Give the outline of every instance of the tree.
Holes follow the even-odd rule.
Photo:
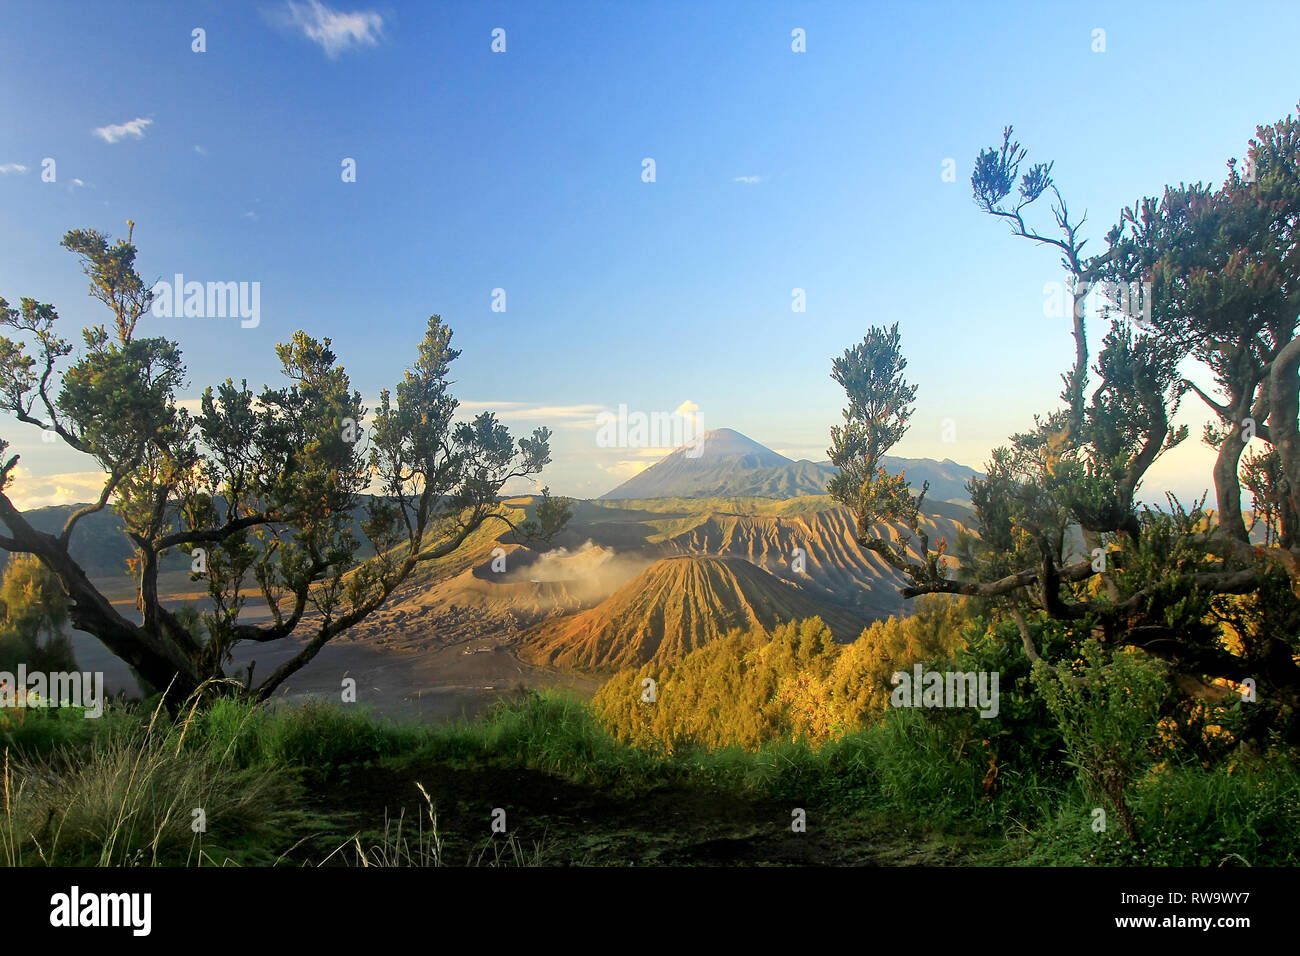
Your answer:
[[[1205,436],[1220,452],[1213,472],[1220,536],[1241,546],[1249,541],[1240,506],[1239,463],[1248,443],[1256,436],[1277,450],[1285,481],[1280,522],[1287,535],[1279,542],[1285,550],[1296,546],[1296,490],[1300,490],[1300,436],[1297,432],[1300,344],[1296,339],[1297,316],[1300,312],[1300,174],[1300,123],[1290,117],[1270,127],[1260,127],[1250,145],[1245,170],[1231,159],[1226,180],[1217,191],[1201,184],[1166,189],[1161,199],[1147,198],[1127,209],[1108,238],[1114,253],[1107,269],[1120,281],[1144,279],[1152,284],[1154,332],[1209,371],[1222,398],[1216,399],[1189,380],[1181,383],[1214,412],[1220,423]]]
[[[886,452],[906,434],[918,386],[908,384],[903,375],[907,362],[901,351],[901,337],[896,323],[888,329],[873,326],[861,342],[833,361],[831,377],[845,389],[850,404],[841,412],[846,424],[832,428],[828,456],[838,472],[827,484],[828,495],[852,508],[857,516],[860,545],[881,555],[891,565],[903,571],[915,570],[906,553],[907,540],[896,544],[868,532],[876,521],[901,521],[918,537],[922,553],[929,553],[928,536],[920,529],[919,518],[928,482],[914,498],[903,475],[892,476],[881,466]],[[930,574],[936,577],[940,561],[937,556]]]
[[[32,555],[15,555],[7,563],[0,586],[3,621],[0,625],[0,670],[10,671],[21,662],[35,671],[76,671],[75,656],[64,628],[68,618],[68,602],[59,580]]]
[[[1176,675],[1255,681],[1275,715],[1295,714],[1300,704],[1300,670],[1294,661],[1300,621],[1300,553],[1295,536],[1300,470],[1300,347],[1295,336],[1300,307],[1300,123],[1289,117],[1251,139],[1246,176],[1232,160],[1223,186],[1180,186],[1125,210],[1097,256],[1084,257],[1081,230],[1056,186],[1050,162],[1019,171],[1025,152],[1005,129],[1002,146],[981,151],[972,178],[973,198],[984,212],[1009,222],[1013,234],[1059,251],[1073,294],[1074,363],[1063,377],[1062,407],[1035,419],[1034,427],[993,452],[985,477],[969,483],[979,534],[959,577],[952,578],[923,539],[920,563],[896,552],[892,563],[910,577],[901,594],[956,593],[997,601],[1017,624],[1027,656],[1038,661],[1035,632],[1044,620],[1060,622],[1075,636],[1074,647],[1093,635],[1111,646],[1135,646],[1167,661]],[[1216,411],[1222,426],[1210,436],[1220,451],[1215,467],[1216,513],[1170,499],[1167,511],[1137,504],[1139,484],[1159,456],[1187,437],[1170,424],[1183,396],[1191,390]],[[1277,451],[1277,480],[1270,480],[1267,461],[1247,469],[1247,480],[1256,496],[1275,496],[1264,513],[1277,516],[1276,545],[1251,547],[1240,508],[1242,450],[1252,434]],[[910,493],[904,485],[882,496],[864,482],[856,496],[859,541],[880,552],[872,526],[908,514]],[[897,404],[898,383],[867,374],[869,350],[852,358],[861,371],[842,377],[853,410]],[[1089,293],[1106,292],[1102,316],[1110,328],[1091,367],[1087,333]],[[1050,193],[1056,236],[1039,232],[1025,219],[1036,200]],[[1224,397],[1216,400],[1179,372],[1188,360],[1210,371]],[[861,470],[835,488],[848,499]],[[1074,528],[1082,534],[1086,555],[1070,545]],[[1300,721],[1290,720],[1288,733],[1300,740]],[[901,370],[897,356],[885,364]]]
[[[68,600],[56,576],[49,572],[35,557],[28,555],[16,555],[6,565],[0,588],[0,599],[3,603],[4,621],[34,634],[52,637],[60,634],[68,618]]]
[[[63,582],[73,626],[94,635],[175,705],[209,681],[226,681],[234,647],[242,642],[269,643],[303,632],[303,647],[258,685],[249,672],[238,692],[261,701],[314,657],[325,644],[375,611],[418,565],[452,553],[487,520],[509,522],[496,496],[510,478],[537,474],[549,460],[549,429],[515,441],[490,411],[459,423],[447,373],[460,352],[451,346],[452,332],[438,315],[431,316],[415,360],[393,392],[383,390],[371,427],[365,428],[367,411],[326,338],[320,341],[299,330],[276,349],[287,384],[257,392],[230,380],[204,390],[199,413],[192,415],[175,398],[187,375],[178,344],[161,337],[138,338],[135,329],[153,301],[135,267],[136,246],[89,230],[73,230],[61,242],[82,261],[93,295],[114,313],[114,329],[85,328],[81,355],[63,368],[74,347],[59,335],[55,307],[24,297],[16,310],[0,298],[0,322],[18,335],[0,337],[0,405],[20,422],[41,428],[97,462],[107,476],[98,499],[71,514],[59,535],[36,531],[5,494],[19,459],[16,454],[0,463],[0,548],[35,556]],[[133,548],[140,624],[121,616],[70,554],[71,541],[80,520],[107,507],[116,511]],[[158,592],[159,560],[174,549],[189,555],[212,600],[200,630],[165,607]],[[248,589],[260,593],[271,613],[270,623],[256,626],[240,620]],[[375,552],[360,560],[361,535]]]
[[[520,523],[519,530],[524,536],[543,541],[549,545],[555,536],[566,527],[573,514],[571,500],[565,497],[552,497],[549,486],[543,488],[535,506],[535,518]]]

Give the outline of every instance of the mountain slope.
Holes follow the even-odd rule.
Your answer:
[[[677,497],[754,497],[786,498],[825,494],[827,481],[838,472],[830,462],[793,461],[731,429],[718,429],[704,433],[696,443],[679,448],[601,497],[605,500]],[[969,503],[964,483],[978,472],[950,460],[911,459],[886,456],[883,465],[892,474],[905,473],[917,491],[926,480],[930,482],[928,501]]]
[[[909,614],[911,607],[897,592],[906,583],[901,574],[875,553],[861,548],[856,541],[856,522],[849,508],[839,506],[804,514],[770,515],[711,513],[670,535],[662,545],[677,554],[718,555],[741,558],[797,587],[812,600],[846,609],[858,617],[873,618]],[[922,529],[934,545],[942,538],[953,544],[964,526],[951,518],[930,515],[922,518]],[[881,525],[877,531],[896,541],[908,531],[897,525]],[[954,574],[959,562],[949,556],[946,560]],[[913,561],[921,557],[914,546],[908,549]],[[800,567],[795,567],[796,548]]]
[[[686,555],[661,559],[594,608],[569,617],[542,622],[524,634],[518,655],[526,660],[563,669],[608,672],[649,662],[665,662],[679,658],[736,627],[772,629],[777,623],[820,615],[840,640],[856,639],[865,622],[845,611],[815,601],[796,588],[741,558]]]

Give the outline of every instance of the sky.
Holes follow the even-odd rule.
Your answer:
[[[666,453],[670,443],[605,448],[600,414],[688,414],[691,428],[731,427],[793,458],[823,460],[845,396],[830,378],[831,362],[875,325],[898,323],[918,401],[910,432],[892,453],[982,466],[992,449],[1059,404],[1060,376],[1073,359],[1069,323],[1044,307],[1064,275],[1053,251],[1016,238],[972,203],[969,179],[975,156],[1012,124],[1031,161],[1049,161],[1071,210],[1087,210],[1087,252],[1097,251],[1123,207],[1178,182],[1221,182],[1229,157],[1242,157],[1255,127],[1288,116],[1300,98],[1300,3],[937,3],[370,3],[366,0],[235,2],[6,2],[0,38],[0,296],[54,303],[68,339],[108,316],[60,239],[72,227],[124,235],[130,218],[145,280],[257,283],[257,322],[228,316],[146,316],[136,334],[176,339],[188,364],[187,401],[224,379],[279,385],[274,346],[300,329],[332,343],[368,404],[412,362],[429,315],[439,313],[455,332],[454,391],[467,415],[491,408],[520,436],[550,426],[553,462],[541,478],[558,494],[596,497]],[[102,483],[95,463],[2,416],[0,433],[23,458],[10,496],[21,508],[91,499]],[[1153,468],[1140,497],[1192,496],[1209,488],[1212,453],[1198,442],[1204,414],[1192,396],[1180,416],[1193,436]]]

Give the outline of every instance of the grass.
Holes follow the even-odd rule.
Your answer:
[[[383,829],[375,840],[364,843],[358,834],[325,859],[322,865],[327,865],[336,858],[348,865],[364,867],[441,867],[450,865],[439,828],[437,811],[432,798],[423,786],[416,784],[425,805],[416,816],[415,833],[413,838],[404,810],[395,820],[386,816]],[[517,836],[509,835],[501,840],[487,840],[465,861],[468,866],[505,866],[534,867],[543,865],[545,857],[543,844],[537,841],[531,850],[526,850]]]
[[[186,740],[189,719],[169,722],[155,709],[145,724],[106,726],[92,746],[59,746],[42,756],[25,756],[23,751],[6,748],[3,759],[3,819],[0,823],[0,857],[9,867],[31,863],[70,866],[106,866],[275,862],[269,850],[276,836],[298,822],[293,805],[300,789],[286,768],[240,769],[228,751]]]
[[[79,750],[116,736],[138,725],[139,718],[130,708],[107,706],[101,718],[87,719],[80,708],[0,708],[0,750],[6,749],[29,758],[41,758],[62,750]]]
[[[293,864],[362,866],[537,865],[556,863],[808,862],[1045,864],[1294,865],[1300,861],[1300,767],[1278,756],[1215,766],[1158,766],[1137,779],[1130,796],[1141,839],[1134,845],[1092,829],[1092,808],[1075,783],[1055,772],[1007,768],[992,791],[986,786],[982,754],[961,750],[920,710],[893,711],[880,726],[861,729],[816,749],[796,740],[754,751],[681,749],[668,756],[624,746],[607,733],[585,703],[560,691],[522,693],[476,722],[431,727],[376,719],[360,709],[321,704],[269,707],[222,699],[170,721],[159,712],[113,706],[101,721],[33,711],[19,721],[6,714],[0,861],[9,865],[136,865]],[[489,833],[486,814],[492,806],[509,807],[510,834]],[[811,823],[807,835],[790,833],[791,807],[806,808]],[[206,832],[194,832],[195,809],[204,811]]]
[[[199,717],[192,732],[214,751],[228,752],[237,767],[295,767],[324,778],[348,768],[419,748],[431,739],[430,729],[414,724],[402,724],[376,718],[363,708],[348,709],[312,700],[294,706],[256,707],[227,697],[213,702]]]

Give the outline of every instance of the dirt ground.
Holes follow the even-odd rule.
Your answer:
[[[961,863],[971,848],[942,837],[859,818],[839,817],[806,807],[806,831],[792,830],[792,806],[772,800],[747,800],[719,790],[672,786],[633,796],[582,786],[544,772],[518,769],[463,769],[427,760],[397,767],[373,766],[314,790],[312,806],[350,832],[324,837],[303,851],[318,861],[322,852],[344,845],[354,833],[365,851],[380,843],[385,819],[392,825],[404,816],[403,828],[414,842],[417,816],[428,831],[427,807],[416,784],[424,786],[436,808],[443,866],[533,863],[538,865],[809,866],[943,865]],[[492,832],[493,813],[504,809],[505,833]],[[331,862],[356,863],[355,848],[348,848]]]
[[[359,629],[358,635],[344,634],[322,648],[313,660],[281,686],[279,696],[293,701],[313,697],[341,702],[344,678],[356,680],[356,702],[385,717],[435,722],[475,717],[516,687],[564,686],[586,695],[594,692],[600,681],[561,674],[521,662],[515,655],[508,635],[484,635],[484,627],[471,629],[441,628],[421,641],[394,641],[379,628]],[[70,634],[81,670],[104,672],[106,692],[138,696],[138,686],[128,667],[91,635],[75,631]],[[244,643],[236,647],[231,673],[253,665],[254,680],[264,677],[299,651],[302,643],[290,638],[263,645]],[[101,586],[122,615],[134,616],[134,595],[129,581],[113,581]],[[199,596],[186,594],[189,576],[182,574],[159,585],[177,596],[169,605]],[[240,619],[248,623],[262,623],[269,617],[264,605],[252,599]]]

